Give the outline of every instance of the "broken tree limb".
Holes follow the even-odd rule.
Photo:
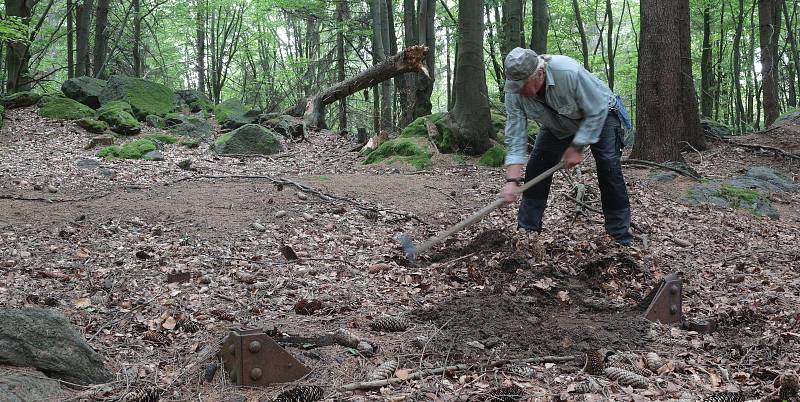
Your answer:
[[[581,356],[545,356],[541,357],[517,360],[500,360],[486,364],[473,363],[471,364],[461,364],[430,369],[422,370],[414,372],[403,378],[394,378],[364,382],[346,384],[342,386],[343,390],[351,391],[355,390],[380,388],[387,385],[391,385],[401,383],[410,380],[414,380],[434,375],[442,374],[452,371],[465,371],[475,369],[484,369],[500,367],[509,364],[515,364],[528,363],[533,364],[550,363],[569,362],[577,359]]]
[[[668,165],[645,160],[626,158],[621,160],[621,165],[634,165],[657,168],[673,171],[679,174],[692,179],[696,181],[701,181],[702,178],[695,174],[687,170],[682,169],[673,167]]]
[[[325,107],[329,104],[345,98],[354,93],[373,86],[402,74],[410,72],[420,72],[429,76],[425,61],[428,51],[428,46],[417,45],[405,49],[377,64],[346,80],[339,82],[311,97],[304,99],[296,106],[284,113],[292,116],[304,118],[304,130],[327,128],[325,121]]]

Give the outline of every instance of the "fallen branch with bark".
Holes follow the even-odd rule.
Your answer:
[[[428,52],[428,46],[417,45],[405,49],[377,64],[346,80],[339,82],[315,95],[300,101],[296,106],[286,111],[285,114],[304,118],[304,131],[328,128],[325,121],[325,107],[329,104],[345,98],[352,94],[408,72],[420,72],[428,76],[430,76],[424,62]]]

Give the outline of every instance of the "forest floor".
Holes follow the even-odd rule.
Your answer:
[[[201,381],[207,360],[191,371],[203,348],[216,345],[233,325],[273,329],[293,335],[315,336],[345,328],[379,346],[376,354],[368,358],[341,346],[287,349],[313,370],[301,383],[323,386],[327,400],[362,401],[485,400],[491,389],[516,383],[530,400],[697,400],[720,391],[742,391],[755,400],[773,392],[773,379],[800,367],[800,193],[772,194],[770,200],[781,216],[776,220],[737,210],[688,203],[683,199],[695,180],[682,176],[666,183],[653,180],[650,169],[625,166],[638,240],[629,249],[617,246],[603,233],[602,216],[590,211],[578,216],[572,194],[574,175],[557,172],[546,218],[546,232],[529,238],[516,232],[514,206],[497,210],[412,263],[405,261],[397,237],[408,233],[420,242],[494,200],[503,182],[501,170],[477,166],[476,160],[439,155],[426,171],[363,163],[348,141],[326,132],[301,143],[286,142],[287,151],[272,158],[233,158],[216,156],[205,143],[195,150],[167,144],[162,162],[103,160],[83,148],[92,136],[71,123],[42,119],[30,108],[9,111],[0,139],[0,307],[9,308],[50,304],[65,314],[118,376],[118,381],[98,390],[74,391],[75,397],[113,398],[149,385],[164,390],[160,400],[266,401],[291,386],[234,388],[220,371],[210,383]],[[666,362],[643,390],[620,386],[602,376],[594,377],[604,389],[591,395],[570,392],[591,376],[582,370],[584,352],[600,349],[641,354],[654,351]],[[707,179],[724,179],[754,166],[769,166],[800,182],[800,162],[784,157],[716,142],[709,151],[684,154],[689,165]],[[646,321],[638,304],[661,277],[672,272],[683,273],[683,312],[687,319],[716,318],[718,330],[708,335]],[[364,381],[375,366],[389,359],[397,360],[401,378],[413,370],[474,362],[473,368],[366,391],[342,391],[343,384]],[[786,129],[736,138],[741,142],[778,146],[798,153],[800,137]],[[387,315],[402,317],[411,325],[405,332],[371,332],[369,321]],[[580,355],[571,362],[484,367],[495,360]],[[588,204],[600,208],[592,158],[582,164],[583,182],[590,187]],[[303,300],[321,300],[322,308],[309,315],[297,314],[294,305]],[[142,339],[148,329],[165,333],[170,341],[163,345]],[[175,324],[183,318],[200,322],[201,330],[192,334]],[[188,282],[167,284],[167,273],[191,272]],[[176,162],[189,158],[194,170],[181,170]],[[300,259],[286,259],[286,244]],[[294,183],[314,190],[300,194]]]

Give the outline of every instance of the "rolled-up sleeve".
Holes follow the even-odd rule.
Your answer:
[[[506,92],[505,97],[505,103],[507,118],[505,129],[505,138],[506,154],[505,165],[525,164],[527,159],[527,119],[520,103],[520,95]]]
[[[577,145],[588,145],[596,143],[599,139],[606,118],[608,114],[609,94],[595,81],[598,80],[587,71],[578,71],[575,75],[575,102],[580,106],[583,111],[585,116],[582,123],[575,135],[573,143]]]

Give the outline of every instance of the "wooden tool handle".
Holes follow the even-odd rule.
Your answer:
[[[468,226],[476,222],[492,211],[505,203],[504,198],[499,198],[475,213],[449,228],[444,232],[426,241],[414,249],[414,254],[419,255],[446,238]],[[537,184],[546,178],[551,176],[557,171],[563,168],[565,164],[564,160],[560,162],[548,170],[517,188],[515,192],[519,194]]]

